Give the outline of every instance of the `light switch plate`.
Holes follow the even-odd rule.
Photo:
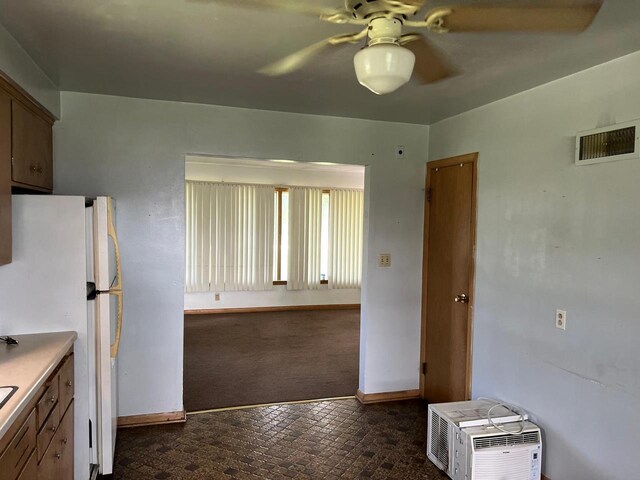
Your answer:
[[[390,267],[391,265],[391,255],[387,253],[381,253],[383,254],[379,254],[378,266],[381,267]]]
[[[563,310],[556,310],[556,318],[555,322],[556,328],[564,330],[566,330],[567,314],[567,312]]]

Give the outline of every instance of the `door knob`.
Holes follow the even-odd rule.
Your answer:
[[[465,304],[469,303],[469,297],[465,294],[460,294],[455,297],[454,300],[457,303],[461,303]]]

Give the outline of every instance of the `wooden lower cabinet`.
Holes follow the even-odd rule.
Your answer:
[[[73,479],[73,460],[73,401],[64,416],[62,421],[37,468],[37,480],[50,480]]]
[[[37,479],[37,467],[38,469],[37,461],[37,457],[36,452],[33,452],[30,457],[22,472],[18,478],[18,480],[30,480]]]
[[[42,386],[34,399],[11,427],[6,435],[0,439],[0,480],[74,480],[74,399],[73,366],[74,356],[71,350],[57,366],[54,372]]]

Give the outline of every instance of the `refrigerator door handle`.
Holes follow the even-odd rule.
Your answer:
[[[110,351],[111,358],[116,358],[118,353],[122,330],[123,310],[122,277],[120,249],[117,236],[113,220],[113,210],[111,198],[107,198],[107,221],[108,235],[113,241],[116,266],[116,283],[110,288],[109,293],[110,294],[118,297],[118,307],[116,331],[114,342],[111,344]]]
[[[111,345],[110,350],[110,354],[111,358],[116,358],[118,353],[120,342],[122,329],[123,307],[123,293],[121,290],[113,291],[115,290],[110,290],[109,294],[117,297],[118,301],[117,320],[115,336],[114,342]]]

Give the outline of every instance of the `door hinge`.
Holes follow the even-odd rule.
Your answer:
[[[422,364],[422,374],[425,375],[427,374],[427,364],[428,363],[424,362]]]
[[[432,196],[432,188],[428,188],[426,194],[427,202],[431,202]]]

